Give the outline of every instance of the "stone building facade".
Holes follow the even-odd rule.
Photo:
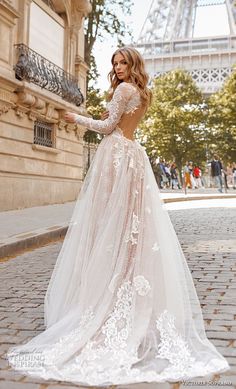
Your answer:
[[[85,128],[66,123],[63,119],[64,111],[70,111],[86,115],[85,104],[87,66],[84,60],[84,41],[83,24],[84,18],[91,10],[91,6],[88,0],[1,0],[0,4],[0,211],[76,200],[83,180],[83,137]]]

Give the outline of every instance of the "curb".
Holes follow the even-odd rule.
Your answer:
[[[36,230],[32,232],[23,233],[8,239],[8,240],[1,245],[0,242],[0,261],[3,262],[8,259],[28,250],[36,248],[64,238],[66,234],[69,225],[65,223],[64,225],[58,226],[49,227],[45,229]],[[161,200],[165,203],[181,202],[185,201],[204,200],[215,199],[236,198],[236,194],[234,195],[218,195],[212,196],[212,195],[201,197],[203,196],[194,196],[188,197],[188,194],[184,197],[168,198]]]
[[[218,194],[220,195],[211,196],[213,195],[199,196],[191,196],[185,195],[185,197],[166,198],[167,199],[163,198],[162,201],[165,203],[179,202],[186,201],[205,200],[218,199],[225,199],[236,198],[236,194],[222,195]]]
[[[10,240],[4,244],[0,246],[0,260],[4,261],[15,255],[30,249],[40,247],[54,241],[64,238],[68,229],[68,225],[57,227],[50,227],[47,229],[48,231],[41,232],[36,230],[36,231],[19,235],[11,241]]]

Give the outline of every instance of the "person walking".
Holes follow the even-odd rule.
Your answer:
[[[201,175],[201,170],[199,166],[195,166],[193,170],[193,175],[195,183],[195,188],[202,188]]]
[[[162,187],[162,176],[163,172],[161,166],[160,167],[160,162],[157,162],[155,172],[156,174],[155,175],[156,179],[159,189],[163,188]]]
[[[166,188],[168,181],[168,179],[166,175],[165,166],[165,161],[162,159],[161,158],[159,165],[162,172],[161,177],[161,187],[162,189]]]
[[[45,297],[45,330],[26,343],[12,348],[8,353],[9,362],[15,368],[26,374],[46,379],[52,379],[90,386],[103,386],[148,382],[177,381],[221,372],[229,369],[228,363],[206,336],[201,308],[189,268],[168,214],[163,205],[149,159],[144,148],[134,137],[134,132],[150,104],[151,94],[147,86],[148,76],[145,70],[143,58],[137,50],[131,47],[124,47],[116,50],[112,57],[112,69],[110,73],[111,93],[106,120],[96,120],[67,111],[64,119],[69,123],[78,124],[105,135],[98,147],[82,186],[63,245],[54,268]],[[29,360],[36,364],[27,364]]]
[[[164,170],[165,168],[165,174],[167,178],[168,182],[167,180],[167,187],[170,188],[171,186],[171,178],[170,165],[169,163],[165,163]]]
[[[192,189],[196,189],[196,186],[193,173],[194,167],[193,168],[193,163],[191,160],[188,165],[189,172],[190,176],[191,187]]]
[[[184,183],[186,188],[188,188],[192,189],[192,185],[191,178],[190,174],[191,174],[189,167],[189,162],[187,161],[183,169],[184,179]]]
[[[177,164],[173,163],[172,162],[170,170],[171,178],[171,188],[172,190],[174,189],[178,189],[176,188],[180,189],[180,185],[179,184],[177,170],[176,165]]]
[[[218,189],[218,191],[222,193],[223,191],[223,181],[222,177],[223,167],[221,162],[217,154],[215,154],[211,163],[211,175],[213,178],[215,185]]]

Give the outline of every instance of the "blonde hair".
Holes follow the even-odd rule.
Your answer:
[[[147,86],[149,77],[145,69],[144,61],[140,53],[136,49],[132,47],[125,46],[118,49],[114,52],[112,56],[111,61],[113,67],[111,71],[109,72],[108,76],[111,86],[111,92],[109,95],[109,99],[111,99],[113,95],[116,88],[122,81],[118,79],[114,69],[114,61],[115,55],[120,54],[122,55],[127,63],[128,67],[128,74],[130,82],[136,86],[140,93],[141,100],[143,104],[147,109],[151,102],[152,95],[150,90]]]

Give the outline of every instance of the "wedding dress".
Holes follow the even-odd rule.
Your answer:
[[[130,83],[122,82],[117,88],[112,99],[108,104],[109,118],[103,121],[77,116],[78,123],[105,135],[100,143],[84,181],[74,209],[69,227],[50,280],[45,298],[45,330],[25,344],[9,348],[7,355],[10,365],[15,369],[37,377],[67,381],[90,386],[98,386],[144,382],[170,382],[222,372],[230,369],[227,361],[206,337],[201,309],[190,271],[167,212],[163,207],[153,172],[144,147],[126,136],[129,124],[135,127],[140,119],[141,98],[137,88]]]

